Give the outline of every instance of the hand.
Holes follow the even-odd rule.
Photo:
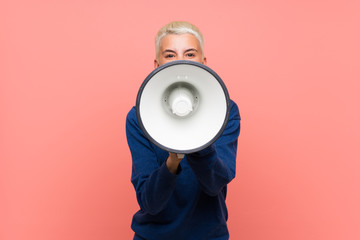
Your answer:
[[[169,156],[166,162],[166,164],[168,168],[171,173],[176,174],[179,165],[184,156],[184,155],[179,154],[175,153],[169,153]]]

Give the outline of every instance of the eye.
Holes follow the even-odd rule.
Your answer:
[[[191,58],[195,57],[195,53],[187,53],[186,56]]]
[[[174,58],[176,56],[173,54],[167,54],[166,53],[165,58]]]

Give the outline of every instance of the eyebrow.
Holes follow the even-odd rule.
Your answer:
[[[194,48],[189,48],[191,49],[187,49],[185,52],[185,53],[191,51],[199,52],[198,51],[198,50]]]
[[[167,52],[175,53],[176,55],[176,52],[175,51],[170,49],[167,49],[163,51],[162,54],[163,54]]]
[[[177,54],[176,53],[176,51],[169,49],[167,49],[163,51],[162,54],[169,52]],[[192,51],[198,52],[198,50],[194,48],[192,48],[185,50],[184,54],[185,53]]]

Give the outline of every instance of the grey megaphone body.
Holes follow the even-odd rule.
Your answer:
[[[139,89],[136,101],[136,113],[140,128],[148,139],[156,145],[166,151],[181,154],[186,154],[199,151],[209,146],[217,140],[224,130],[228,121],[230,112],[230,101],[228,92],[224,83],[218,75],[213,70],[206,66],[197,62],[184,60],[179,60],[164,64],[152,71],[146,78]]]

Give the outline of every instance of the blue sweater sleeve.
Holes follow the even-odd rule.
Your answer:
[[[199,152],[188,154],[187,157],[189,164],[193,170],[203,191],[210,196],[215,196],[235,177],[236,165],[236,158],[238,137],[240,132],[240,114],[237,105],[231,100],[231,106],[229,121],[223,133],[215,143]]]
[[[156,154],[152,146],[140,129],[137,122],[135,109],[133,108],[128,114],[126,121],[126,131],[128,144],[132,155],[132,172],[131,181],[134,186],[139,205],[144,212],[154,215],[158,213],[165,208],[175,188],[177,175],[172,174],[168,169],[165,162],[166,158],[161,161]]]

